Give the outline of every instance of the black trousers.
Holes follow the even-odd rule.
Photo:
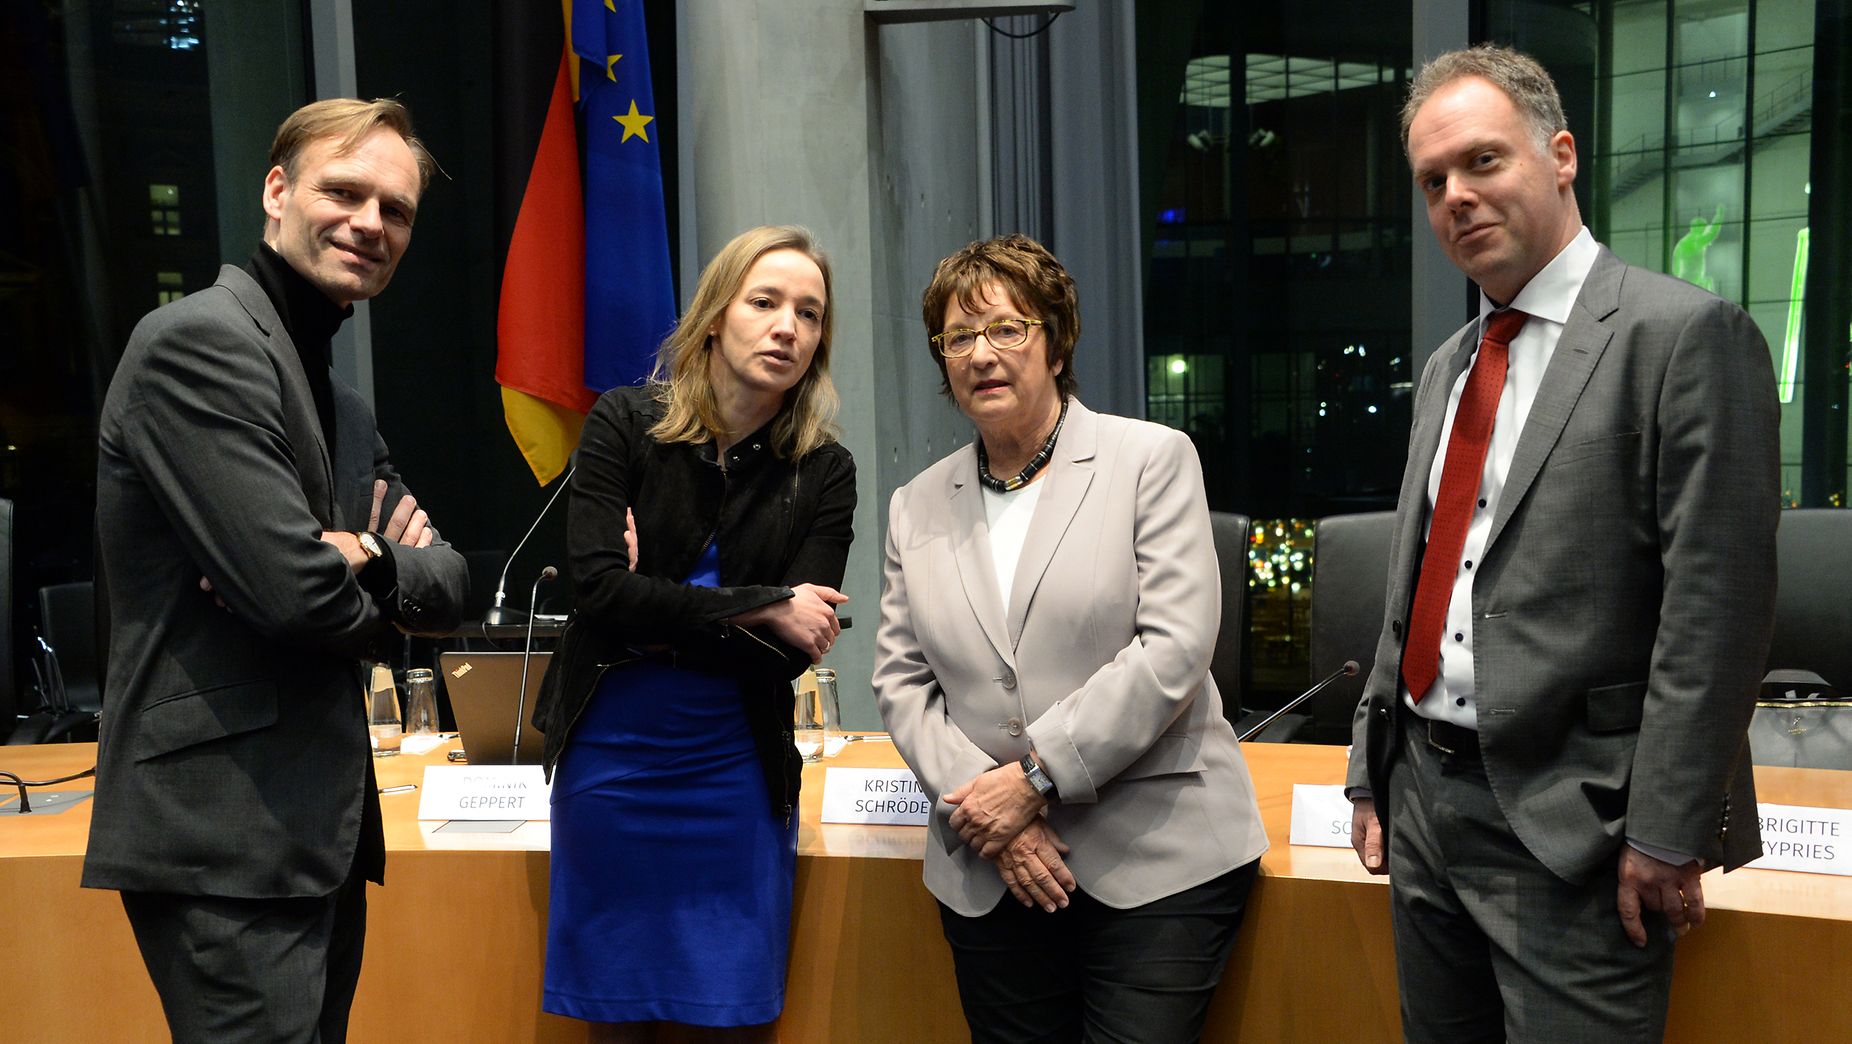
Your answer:
[[[366,905],[364,876],[355,871],[337,892],[321,898],[240,899],[123,891],[122,901],[176,1044],[199,1042],[289,1042],[293,1044],[338,1044],[346,1039],[348,1018],[362,962]]]
[[[1450,754],[1430,745],[1420,721],[1404,709],[1400,716],[1402,755],[1390,772],[1389,862],[1392,912],[1405,1039],[1418,1044],[1469,1044],[1475,1042],[1659,1041],[1663,1035],[1673,967],[1673,947],[1663,916],[1646,911],[1649,945],[1636,949],[1626,937],[1617,913],[1617,861],[1587,882],[1569,883],[1551,873],[1518,839],[1498,805],[1476,748],[1449,740]]]
[[[953,954],[961,1002],[974,1042],[1183,1042],[1199,1040],[1206,1013],[1234,942],[1259,865],[1257,860],[1196,887],[1129,909],[1112,909],[1084,893],[1073,894],[1069,906],[1051,913],[1023,906],[1006,893],[994,910],[980,917],[963,917],[941,904],[942,925]]]

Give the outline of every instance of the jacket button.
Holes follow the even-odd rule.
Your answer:
[[[1400,638],[1402,626],[1400,620],[1396,620],[1391,623],[1392,636],[1393,635]]]
[[[1018,717],[1012,717],[1006,722],[1008,734],[1013,737],[1017,737],[1021,736],[1024,730],[1024,722]]]
[[[1000,678],[1001,683],[1006,690],[1012,690],[1016,687],[1017,679],[1014,670],[1006,665]]]

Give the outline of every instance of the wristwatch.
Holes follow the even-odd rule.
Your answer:
[[[378,538],[373,532],[363,531],[356,534],[359,545],[368,560],[368,564],[384,556],[385,550]]]
[[[1052,803],[1058,796],[1054,782],[1036,761],[1032,754],[1024,754],[1019,763],[1027,780],[1040,796]]]

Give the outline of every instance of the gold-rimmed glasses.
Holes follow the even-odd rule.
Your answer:
[[[1031,327],[1043,325],[1043,320],[1011,318],[994,321],[980,329],[964,328],[949,329],[931,338],[943,358],[960,358],[970,354],[975,348],[978,337],[982,335],[996,351],[1009,351],[1020,347],[1027,341]]]

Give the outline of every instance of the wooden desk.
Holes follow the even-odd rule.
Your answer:
[[[510,836],[436,834],[415,819],[418,794],[385,795],[389,888],[371,888],[367,953],[351,1023],[355,1041],[583,1041],[581,1025],[538,1012],[547,890],[545,830],[533,824]],[[1333,746],[1245,745],[1272,845],[1206,1033],[1205,1041],[1393,1041],[1400,1035],[1385,880],[1365,875],[1349,850],[1288,847],[1291,784],[1341,782],[1344,751]],[[821,771],[806,769],[788,996],[780,1033],[786,1042],[966,1039],[936,907],[919,881],[925,833],[917,828],[820,826]],[[0,1008],[8,1041],[165,1041],[164,1023],[115,894],[77,887],[90,814],[82,806],[60,815],[0,820],[0,927],[14,962],[0,981]],[[1680,944],[1668,1039],[1852,1040],[1852,1010],[1839,1003],[1829,972],[1852,947],[1852,878],[1743,870],[1704,878],[1710,922]],[[1852,807],[1852,772],[1759,768],[1762,799],[1787,804]],[[0,748],[0,767],[38,779],[90,765],[92,745]],[[414,782],[440,754],[377,761],[381,787]],[[874,766],[898,764],[890,744],[853,743],[828,764]]]

